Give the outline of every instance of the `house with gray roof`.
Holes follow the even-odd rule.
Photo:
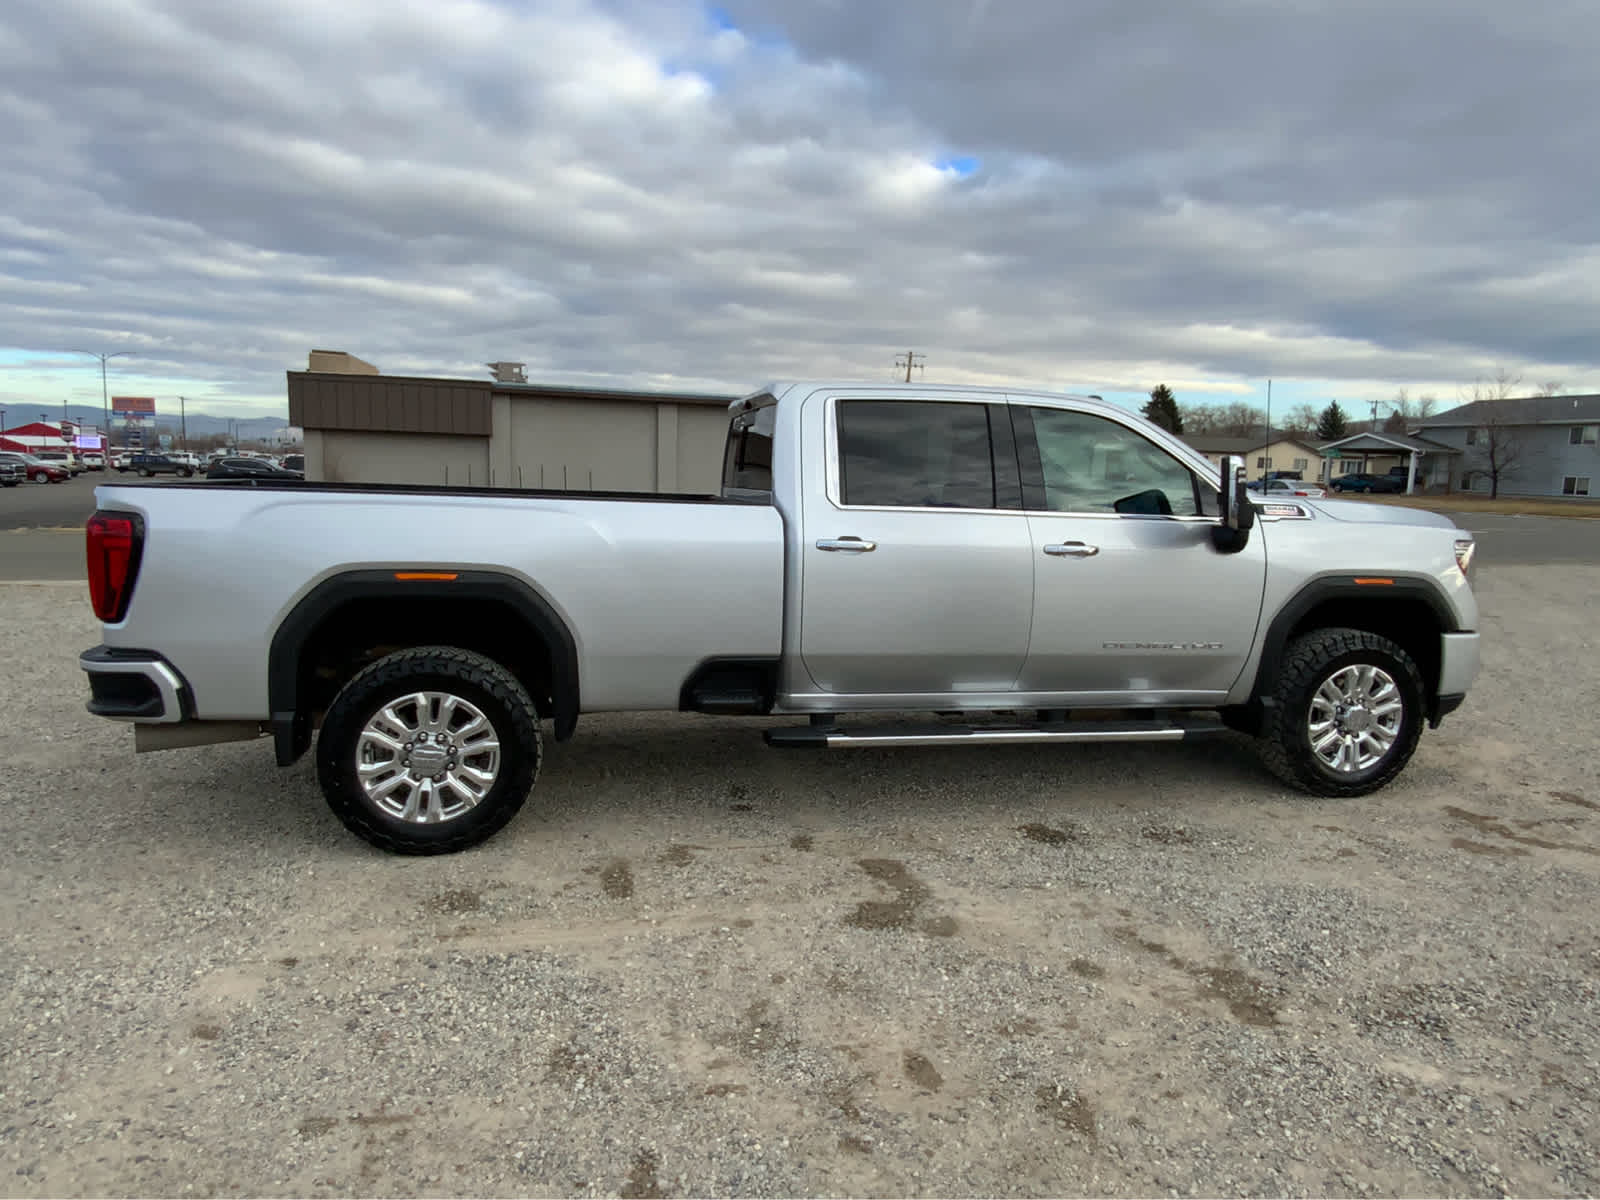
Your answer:
[[[1415,431],[1429,440],[1460,450],[1454,483],[1463,490],[1488,493],[1491,489],[1491,467],[1499,466],[1499,493],[1517,496],[1583,497],[1600,495],[1600,394],[1479,400],[1419,422]]]

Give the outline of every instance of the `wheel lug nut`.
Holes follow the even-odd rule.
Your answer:
[[[404,749],[409,752],[414,748],[413,743],[408,742],[404,744]]]

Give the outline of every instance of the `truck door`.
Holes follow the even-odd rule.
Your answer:
[[[1096,412],[1018,402],[1011,407],[1030,529],[1036,581],[1030,652],[1017,684],[1020,690],[1084,694],[1084,703],[1206,703],[1219,701],[1233,683],[1251,650],[1260,613],[1265,579],[1265,540],[1259,523],[1243,551],[1223,555],[1212,546],[1211,529],[1216,523],[1214,483],[1201,481],[1187,465],[1133,427]]]
[[[946,399],[855,399],[821,396],[821,445],[826,487],[805,489],[802,543],[800,658],[821,691],[858,695],[933,695],[964,691],[1010,691],[1026,657],[1034,589],[1032,546],[1021,500],[1013,440],[1006,405]]]

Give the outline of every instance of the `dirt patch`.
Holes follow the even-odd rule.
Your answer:
[[[1103,979],[1106,974],[1106,968],[1086,958],[1076,957],[1068,963],[1068,969],[1081,977],[1089,979]]]
[[[1002,1036],[1013,1040],[1019,1037],[1036,1035],[1043,1029],[1038,1021],[1030,1017],[1025,1017],[1012,1021],[1001,1022],[994,1027],[994,1031]]]
[[[202,1023],[194,1026],[191,1033],[194,1038],[205,1041],[215,1041],[221,1037],[221,1026],[210,1023]]]
[[[1079,841],[1081,833],[1078,827],[1070,825],[1064,830],[1037,823],[1031,823],[1016,827],[1029,840],[1048,845],[1061,845]]]
[[[1214,966],[1198,966],[1187,962],[1162,943],[1144,937],[1131,927],[1122,927],[1113,931],[1115,937],[1161,959],[1169,966],[1185,974],[1198,984],[1197,994],[1201,999],[1221,1000],[1235,1019],[1244,1024],[1267,1027],[1277,1025],[1276,1008],[1266,990],[1246,973],[1230,965]]]
[[[1573,792],[1555,790],[1546,793],[1553,799],[1559,802],[1584,808],[1593,811],[1600,812],[1600,804],[1586,799]]]
[[[916,928],[929,936],[949,937],[957,933],[957,924],[953,917],[942,916],[918,920],[923,908],[930,899],[930,890],[899,861],[886,859],[862,859],[857,864],[870,876],[891,889],[896,897],[888,901],[861,901],[853,914],[846,919],[846,924],[859,928],[875,930]]]
[[[1573,851],[1593,856],[1600,856],[1600,847],[1576,842],[1561,842],[1517,833],[1496,816],[1476,814],[1455,806],[1445,806],[1444,810],[1447,815],[1471,826],[1484,834],[1494,836],[1519,844],[1548,849]]]
[[[1500,847],[1459,837],[1451,840],[1450,847],[1478,855],[1526,857],[1532,852],[1518,847]]]
[[[649,1150],[641,1150],[635,1155],[629,1175],[619,1191],[619,1196],[627,1200],[658,1200],[668,1194],[660,1187],[657,1174],[659,1163],[657,1153]]]
[[[902,1068],[906,1078],[919,1087],[931,1092],[941,1091],[943,1084],[942,1077],[930,1061],[918,1052],[908,1050],[903,1053]]]
[[[685,844],[671,844],[662,855],[662,861],[674,866],[686,866],[693,862],[694,853],[704,849],[704,847]]]
[[[439,914],[456,915],[479,911],[482,906],[482,898],[479,892],[469,889],[452,889],[435,893],[424,906],[429,910]]]
[[[612,899],[628,899],[634,894],[634,882],[628,860],[619,858],[611,861],[600,871],[600,878],[603,894]]]
[[[296,957],[290,956],[281,958],[278,961],[279,965],[291,969],[298,966],[300,960]]]
[[[1195,835],[1189,830],[1183,827],[1152,825],[1141,829],[1141,835],[1144,839],[1167,845],[1192,845],[1195,841]]]
[[[1092,1105],[1074,1090],[1058,1084],[1040,1084],[1035,1091],[1037,1110],[1062,1127],[1082,1135],[1092,1141],[1097,1140],[1096,1113]]]
[[[748,1087],[742,1084],[728,1083],[718,1083],[707,1086],[703,1094],[708,1097],[724,1097],[732,1095],[743,1095],[748,1093]]]
[[[862,1155],[869,1155],[872,1151],[870,1143],[863,1138],[856,1135],[845,1135],[839,1139],[838,1144],[839,1149],[851,1153]]]
[[[780,1049],[792,1048],[796,1041],[786,1033],[769,1000],[758,1000],[748,1006],[734,1026],[713,1037],[713,1043],[748,1057],[759,1056]]]
[[[302,1137],[317,1137],[332,1131],[339,1123],[338,1118],[328,1117],[311,1117],[303,1120],[297,1125],[297,1132]]]
[[[803,851],[810,851],[814,848],[814,843],[812,835],[806,834],[798,834],[790,838],[789,844],[792,849]]]

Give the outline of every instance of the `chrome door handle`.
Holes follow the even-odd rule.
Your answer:
[[[873,551],[876,547],[876,542],[852,536],[845,536],[840,538],[828,538],[820,539],[815,543],[818,550],[831,551],[862,552]]]
[[[1055,556],[1068,556],[1084,558],[1094,556],[1099,553],[1099,547],[1078,541],[1072,541],[1063,543],[1045,545],[1043,549],[1045,554]]]

